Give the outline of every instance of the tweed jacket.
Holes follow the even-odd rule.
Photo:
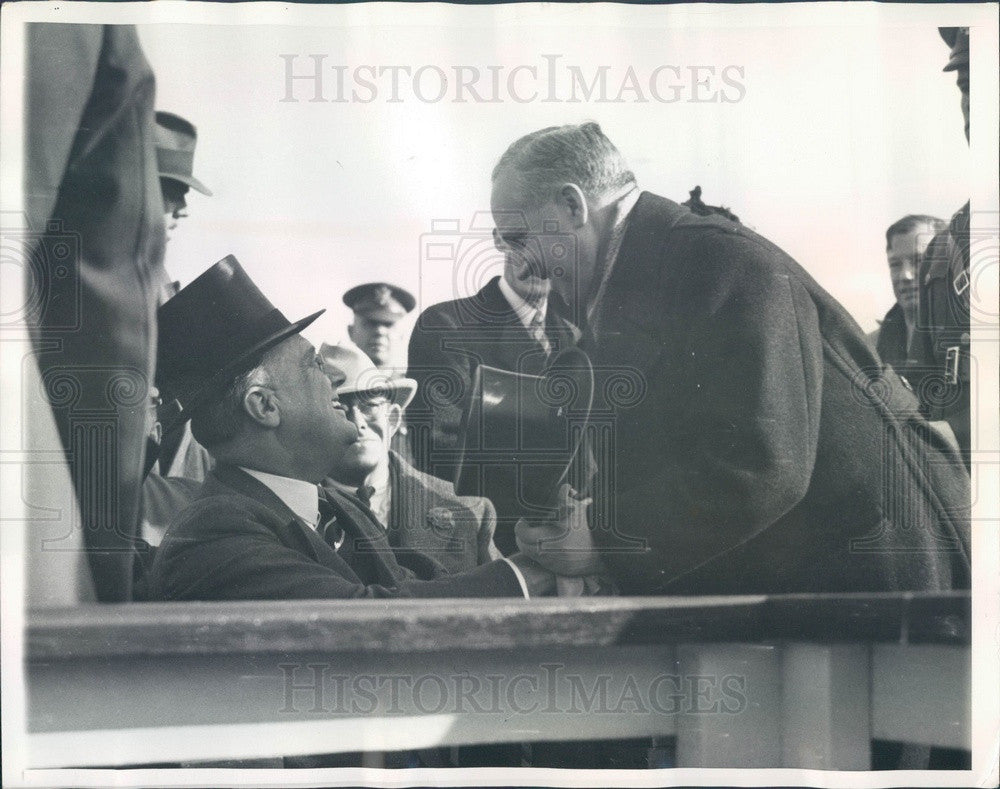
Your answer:
[[[292,599],[340,599],[406,597],[522,597],[516,573],[503,561],[492,562],[460,575],[450,575],[440,564],[416,551],[394,551],[388,544],[383,530],[359,500],[327,488],[328,495],[347,543],[336,551],[264,485],[238,468],[221,464],[209,475],[198,497],[169,528],[155,556],[148,583],[153,600]]]
[[[719,217],[699,217],[666,199],[644,192],[631,212],[617,260],[580,346],[591,355],[597,376],[595,414],[607,413],[615,451],[601,468],[595,495],[611,501],[607,508],[595,507],[592,530],[619,585],[625,593],[709,594],[937,590],[970,586],[969,479],[958,457],[921,417],[915,396],[879,358],[855,321],[790,257],[756,233]],[[630,389],[611,385],[617,375],[636,382]]]
[[[391,547],[417,550],[435,559],[451,572],[463,572],[502,556],[492,541],[496,524],[496,511],[490,500],[479,497],[458,497],[452,484],[417,470],[395,452],[390,452],[389,459],[391,498],[387,536]]]

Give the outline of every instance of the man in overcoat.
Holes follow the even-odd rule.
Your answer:
[[[636,383],[629,392],[595,382],[602,399],[593,410],[611,413],[614,453],[599,470],[593,499],[611,500],[607,518],[597,506],[590,526],[604,561],[625,593],[720,594],[952,589],[970,586],[969,480],[959,458],[920,415],[917,400],[894,372],[885,369],[853,318],[787,254],[751,230],[717,216],[703,217],[639,188],[619,152],[596,123],[542,129],[510,145],[493,172],[492,209],[505,249],[528,260],[582,317],[583,346],[605,383],[626,371]],[[550,259],[544,237],[554,231],[575,237],[576,260],[570,265]]]

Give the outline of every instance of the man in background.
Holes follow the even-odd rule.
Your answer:
[[[903,217],[892,224],[886,231],[886,252],[892,286],[896,302],[885,315],[877,330],[870,334],[881,359],[906,378],[914,388],[918,388],[922,374],[910,361],[908,351],[917,320],[918,298],[918,277],[927,247],[934,235],[945,227],[944,221],[936,217],[912,214]]]
[[[411,335],[408,358],[408,375],[418,382],[418,394],[410,411],[415,433],[420,424],[420,441],[415,440],[415,465],[423,471],[445,479],[454,480],[455,468],[454,454],[458,446],[462,409],[471,388],[474,372],[479,365],[530,375],[541,375],[555,354],[575,343],[579,333],[549,302],[549,282],[517,256],[505,255],[502,276],[495,276],[473,296],[430,306],[421,313]],[[505,514],[503,502],[495,502],[502,518]]]
[[[393,376],[403,376],[406,369],[400,365],[399,352],[403,343],[399,335],[398,323],[414,308],[416,301],[413,295],[401,287],[383,282],[359,284],[345,292],[342,302],[353,311],[353,321],[348,327],[348,337],[377,367]],[[398,427],[392,440],[392,449],[407,461],[412,462],[412,452],[408,426],[404,420]]]
[[[419,551],[434,558],[452,572],[462,572],[501,557],[493,543],[496,515],[492,503],[483,497],[457,497],[452,484],[417,470],[390,448],[391,440],[402,421],[404,410],[415,394],[417,384],[412,379],[386,376],[361,352],[351,347],[323,344],[319,352],[325,367],[339,382],[337,396],[358,431],[358,438],[339,458],[326,483],[346,493],[357,495],[386,530],[389,543],[393,548]]]

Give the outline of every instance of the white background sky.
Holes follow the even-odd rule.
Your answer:
[[[167,269],[184,284],[226,253],[234,253],[273,301],[293,319],[325,305],[330,310],[308,333],[314,341],[342,338],[349,313],[339,300],[345,289],[359,282],[388,279],[416,294],[419,307],[472,292],[489,278],[492,259],[451,265],[421,261],[421,243],[435,220],[459,220],[465,230],[476,211],[488,210],[490,169],[507,145],[521,134],[550,124],[597,120],[628,159],[642,187],[680,201],[699,183],[707,203],[729,205],[742,220],[791,254],[870,331],[893,301],[884,254],[884,229],[905,213],[931,213],[947,219],[968,197],[969,160],[954,74],[941,72],[949,53],[933,24],[889,22],[877,8],[845,9],[828,24],[769,26],[767,9],[761,9],[756,26],[728,26],[723,8],[682,11],[676,7],[453,7],[447,17],[416,16],[411,8],[376,21],[362,5],[327,10],[326,23],[307,28],[173,24],[140,25],[141,42],[157,76],[158,106],[189,118],[200,131],[194,172],[215,192],[211,198],[189,193],[189,213],[168,245]],[[589,74],[606,64],[613,96],[630,65],[644,82],[659,65],[743,67],[745,96],[737,103],[573,103],[515,102],[506,95],[501,103],[420,103],[403,80],[402,103],[390,103],[388,76],[379,81],[380,94],[373,103],[313,103],[310,85],[296,83],[297,103],[282,103],[286,88],[284,54],[296,54],[295,68],[302,74],[312,70],[311,54],[327,54],[324,87],[329,98],[336,92],[334,65],[355,66],[499,66],[545,65],[542,55],[559,54],[559,93],[569,96],[571,64]],[[438,82],[428,75],[425,89],[433,93]]]

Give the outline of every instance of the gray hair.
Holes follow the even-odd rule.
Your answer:
[[[191,428],[194,438],[205,447],[209,449],[235,439],[243,426],[246,415],[243,405],[244,399],[252,387],[269,384],[270,376],[262,360],[256,367],[235,374],[219,387],[219,394],[193,414],[191,420]]]
[[[496,180],[501,172],[510,167],[516,173],[532,199],[543,201],[548,190],[565,183],[573,183],[580,187],[588,199],[597,199],[635,184],[636,180],[621,154],[595,121],[577,125],[552,126],[530,133],[512,143],[499,160],[492,173],[492,180]]]

